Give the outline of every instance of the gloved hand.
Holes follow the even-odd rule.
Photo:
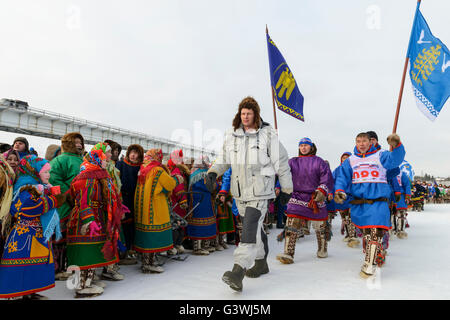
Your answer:
[[[401,199],[401,194],[395,193],[395,202],[399,202]]]
[[[318,190],[315,190],[314,197],[314,201],[318,203],[321,202],[325,201],[326,197],[326,196],[320,189],[316,189]]]
[[[405,195],[405,200],[406,204],[409,204],[411,199],[411,196],[409,195]]]
[[[390,146],[392,146],[392,148],[396,148],[400,142],[400,138],[397,134],[393,133],[394,134],[390,134],[387,138],[387,141]]]
[[[206,187],[210,193],[213,193],[215,190],[217,175],[215,172],[212,172],[208,173],[205,179],[205,183]]]
[[[100,227],[97,223],[98,222],[92,221],[89,225],[89,236],[91,237],[100,235],[101,228]]]
[[[291,194],[288,194],[282,191],[281,191],[279,195],[279,199],[281,206],[286,206],[289,201],[291,197]]]
[[[342,192],[338,191],[340,192],[336,192],[334,198],[336,203],[341,204],[345,203],[344,202],[347,198],[347,197],[346,193]]]
[[[58,195],[53,195],[56,199],[56,208],[59,208],[65,203],[66,199],[66,194],[56,194]]]

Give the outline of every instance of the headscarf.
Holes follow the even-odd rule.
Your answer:
[[[19,162],[20,162],[21,158],[18,151],[17,151],[12,148],[10,149],[4,153],[3,154],[5,160],[7,160],[10,154],[15,154]],[[17,171],[17,168],[16,169]]]
[[[15,176],[14,172],[5,159],[1,154],[0,156],[0,187],[3,191],[0,200],[0,222],[2,226],[2,233],[8,223],[4,221],[10,217],[9,213],[13,195],[13,188]]]
[[[204,155],[200,156],[195,160],[191,170],[191,174],[192,173],[200,169],[208,169],[210,166],[210,161],[208,156],[207,155]]]
[[[151,149],[146,152],[146,153],[144,157],[144,160],[141,166],[140,170],[138,174],[138,182],[142,184],[143,183],[144,183],[149,172],[155,167],[161,166],[162,168],[162,164],[163,154],[161,149]]]
[[[89,153],[85,155],[84,160],[80,168],[80,174],[71,183],[79,179],[98,179],[102,189],[102,194],[103,200],[106,204],[106,233],[107,239],[101,251],[107,261],[113,259],[117,251],[117,240],[118,240],[122,214],[122,204],[118,190],[116,190],[114,183],[107,170],[102,168],[102,160],[106,160],[106,157],[105,153],[110,150],[110,146],[105,143],[98,143],[93,147]]]
[[[100,142],[101,143],[98,143],[92,148],[90,152],[85,155],[84,160],[80,168],[80,172],[85,171],[89,171],[102,169],[102,161],[107,159],[105,152],[112,150],[108,144]]]
[[[22,186],[27,185],[42,185],[43,183],[41,179],[39,174],[45,165],[49,166],[49,162],[46,160],[38,157],[34,155],[28,155],[21,159],[17,168],[16,175],[17,179],[13,189],[15,194]]]
[[[40,177],[40,173],[50,168],[50,163],[46,160],[33,155],[26,155],[20,162],[16,172],[17,180],[14,186],[14,200],[19,196],[21,187],[28,185],[35,186],[38,190],[43,191],[52,185],[44,185]],[[39,217],[43,228],[43,235],[47,242],[55,232],[56,235],[56,240],[58,240],[62,237],[60,229],[59,215],[56,208],[52,208],[52,209],[44,213]],[[41,197],[44,197],[44,192],[42,192]]]
[[[172,171],[175,166],[183,164],[183,151],[180,149],[177,150],[175,150],[170,154],[170,158],[167,164],[170,170]]]

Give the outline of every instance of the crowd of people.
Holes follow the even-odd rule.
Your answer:
[[[106,285],[102,280],[121,281],[120,265],[141,264],[142,273],[164,273],[161,261],[171,258],[182,260],[187,253],[204,256],[235,246],[233,270],[224,272],[222,280],[236,291],[241,291],[244,277],[258,277],[269,272],[267,261],[268,249],[267,234],[274,224],[282,231],[276,239],[284,242],[284,249],[276,258],[283,264],[292,264],[298,239],[309,235],[311,225],[317,237],[317,258],[327,258],[333,219],[339,214],[342,222],[341,231],[349,247],[359,247],[362,239],[364,259],[359,275],[364,278],[374,276],[376,268],[384,264],[390,236],[407,237],[407,210],[417,198],[419,203],[425,199],[439,202],[448,192],[448,187],[427,186],[418,181],[412,185],[407,174],[399,169],[405,155],[405,149],[398,135],[392,134],[387,138],[392,151],[381,149],[376,132],[359,132],[353,152],[344,152],[340,158],[340,165],[332,172],[328,162],[317,156],[317,145],[308,137],[300,138],[297,156],[290,159],[273,128],[261,119],[259,105],[251,96],[241,101],[231,129],[227,132],[222,151],[215,162],[203,155],[195,159],[184,157],[182,149],[174,150],[165,158],[161,149],[146,150],[138,144],[130,145],[122,156],[122,145],[111,140],[100,141],[89,151],[85,149],[83,136],[76,131],[62,136],[61,145],[49,145],[43,159],[30,147],[26,138],[18,136],[10,146],[0,146],[0,217],[1,227],[0,298],[17,299],[46,299],[39,292],[52,288],[57,280],[65,280],[72,276],[73,265],[81,271],[74,297],[93,297],[103,293]]]

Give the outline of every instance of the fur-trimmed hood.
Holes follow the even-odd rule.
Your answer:
[[[129,156],[130,152],[134,150],[135,151],[138,153],[139,157],[139,163],[142,163],[144,158],[144,150],[142,146],[138,144],[133,144],[129,146],[128,147],[126,153],[125,160],[126,158],[128,162],[129,160]]]
[[[85,147],[84,143],[84,139],[82,135],[78,132],[72,132],[63,136],[61,140],[62,148],[61,152],[66,152],[78,154],[79,153],[76,148],[75,145],[75,139],[78,138],[82,141],[83,151]]]
[[[61,151],[61,147],[60,146],[55,144],[52,144],[47,147],[47,148],[45,156],[45,159],[49,161],[53,160],[58,152],[59,151]]]

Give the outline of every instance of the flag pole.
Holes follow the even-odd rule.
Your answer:
[[[406,57],[404,66],[403,73],[402,77],[400,90],[398,98],[396,113],[394,123],[393,129],[393,133],[396,133],[399,115],[401,105],[402,97],[404,89],[404,85],[406,76],[407,68],[409,61],[409,49],[408,47],[407,57]],[[418,0],[417,3],[419,6],[422,0]]]
[[[274,124],[275,130],[277,130],[277,126],[276,109],[275,104],[274,89],[271,83],[272,98],[273,106],[274,120]],[[268,35],[268,28],[266,23],[266,35]],[[270,70],[269,71],[270,73]]]

